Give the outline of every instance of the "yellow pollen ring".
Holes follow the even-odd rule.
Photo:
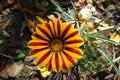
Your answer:
[[[62,50],[63,46],[63,44],[61,40],[57,39],[56,39],[52,41],[50,45],[50,48],[53,50],[51,51],[57,52]]]

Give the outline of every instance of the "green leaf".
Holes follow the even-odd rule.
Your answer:
[[[73,20],[74,20],[74,18],[63,10],[63,9],[58,2],[54,0],[50,0],[58,9],[62,14],[68,17]]]
[[[4,40],[0,40],[0,45],[4,43]]]
[[[99,39],[105,41],[116,45],[120,45],[120,44],[116,42],[104,37],[102,34],[97,33],[93,33],[91,34],[87,34],[86,36],[93,38]]]
[[[16,57],[20,59],[20,58],[24,58],[25,56],[25,54],[24,53],[21,53]]]
[[[103,51],[104,50],[97,49],[99,52],[103,54],[103,55],[110,63],[116,71],[119,76],[120,76],[120,71],[115,64],[116,63],[113,63],[112,59],[107,55],[108,54]]]
[[[76,9],[74,3],[70,0],[71,3],[74,11],[75,19],[78,20],[79,20],[78,17]]]
[[[112,16],[115,12],[111,12],[113,13],[110,13],[103,18],[102,17],[101,21],[100,21],[94,26],[97,26],[102,22],[106,20]]]
[[[22,70],[19,74],[20,77],[27,77],[27,73],[26,72]]]
[[[63,9],[62,8],[59,3],[54,0],[50,0],[62,13],[64,13]]]

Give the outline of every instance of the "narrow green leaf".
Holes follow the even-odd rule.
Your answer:
[[[116,63],[113,63],[112,59],[103,51],[99,49],[98,50],[99,52],[103,54],[103,55],[110,63],[116,71],[119,76],[120,76],[120,72],[116,65],[114,64]]]
[[[58,9],[62,14],[67,16],[73,20],[74,20],[74,18],[64,11],[62,7],[61,7],[59,3],[54,0],[50,0]]]
[[[107,38],[106,39],[103,35],[96,33],[92,33],[94,34],[87,34],[88,37],[99,39],[105,41],[116,45],[120,45],[120,44]]]
[[[70,0],[71,4],[72,4],[75,16],[75,19],[78,20],[79,20],[78,17],[76,9],[73,2]]]
[[[110,13],[103,18],[102,17],[101,21],[100,21],[94,26],[97,26],[102,22],[106,20],[114,14],[116,12],[111,12],[113,13]]]
[[[16,57],[20,59],[20,58],[24,58],[25,56],[25,54],[24,53],[21,53]]]
[[[61,6],[59,5],[61,4],[57,4],[59,3],[54,0],[50,0],[62,13],[64,12]]]

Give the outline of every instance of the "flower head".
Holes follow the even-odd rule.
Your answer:
[[[44,23],[43,25],[39,25],[39,23],[36,27],[36,32],[32,34],[32,41],[31,39],[28,43],[28,46],[31,50],[30,55],[35,58],[34,63],[38,66],[42,68],[42,67],[46,67],[48,71],[54,71],[58,72],[62,70],[65,71],[69,70],[72,67],[77,64],[77,60],[83,56],[83,52],[82,51],[79,47],[80,46],[82,46],[84,42],[82,38],[80,37],[79,32],[76,28],[75,30],[74,27],[70,22],[64,23],[63,24],[61,20],[54,20],[56,21],[51,21],[48,23]]]

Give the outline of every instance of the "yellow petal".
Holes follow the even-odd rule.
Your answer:
[[[44,23],[45,23],[44,19],[40,18],[42,17],[37,16],[36,17],[39,22],[43,24]]]
[[[61,51],[61,55],[63,62],[63,64],[62,68],[63,66],[62,70],[67,71],[71,68],[69,68],[68,60],[67,62],[66,58],[62,52]]]
[[[59,64],[59,68],[58,72],[62,70],[62,67],[63,63],[62,58],[59,52],[56,54],[58,54]]]
[[[64,38],[64,40],[66,40],[76,37],[80,37],[79,32],[79,31],[75,29],[74,31],[70,33],[67,37]]]
[[[35,32],[34,32],[31,37],[33,39],[40,39],[34,35],[40,36],[38,35],[40,34],[38,34]]]
[[[52,62],[51,60],[52,68],[54,71],[58,71],[56,69],[55,61],[54,63],[55,59],[55,52],[52,57]]]
[[[61,30],[59,31],[61,32],[60,36],[62,36],[62,34],[67,26],[71,23],[67,22],[62,25],[64,26],[61,26]]]
[[[74,30],[74,26],[70,23],[66,23],[62,26],[65,28],[61,30],[63,30],[62,36],[61,34],[61,38],[65,39],[66,37],[70,35],[70,34],[76,30],[75,28]]]
[[[37,39],[41,40],[49,42],[50,41],[46,39],[42,36],[37,33],[33,33],[31,37],[32,37],[33,41],[35,39],[39,40]]]
[[[55,22],[53,21],[49,21],[51,33],[52,33],[54,37],[56,36],[55,27]]]
[[[61,20],[57,20],[56,22],[55,20],[55,29],[56,37],[59,37],[61,32],[60,33],[62,25],[62,24]]]
[[[46,65],[47,65],[47,64],[50,60],[53,54],[53,52],[49,52],[51,53],[47,53],[40,58],[39,59],[40,62],[38,66],[42,67]]]
[[[77,59],[74,58],[70,56],[66,53],[64,52],[65,51],[61,52],[61,54],[65,62],[69,63],[65,65],[67,65],[67,67],[71,68],[72,67],[77,63]]]
[[[72,48],[66,47],[68,48],[65,48],[64,52],[67,52],[65,53],[74,58],[81,58],[83,55],[83,51],[79,48]]]
[[[63,62],[62,64],[62,59],[59,53],[54,53],[52,59],[52,64],[51,62],[52,66],[52,69],[57,72],[59,72],[61,70],[62,66]]]
[[[41,57],[42,57],[50,51],[50,49],[47,49],[43,50],[33,55],[30,56],[35,57],[34,64],[38,64],[39,61]]]
[[[50,46],[49,45],[48,42],[41,40],[30,40],[28,43],[28,47],[32,49],[40,49],[46,47]]]
[[[42,37],[48,40],[50,40],[51,35],[49,30],[44,26],[38,24],[36,27],[36,30],[37,34],[41,35]]]
[[[47,66],[47,70],[50,71],[52,70],[52,64],[51,66],[52,62],[51,63],[52,59],[53,58],[51,58],[47,65],[45,66]]]
[[[70,38],[66,40],[65,40],[64,44],[65,42],[65,46],[70,47],[71,47],[75,48],[83,45],[84,44],[84,40],[80,37],[74,37]]]

